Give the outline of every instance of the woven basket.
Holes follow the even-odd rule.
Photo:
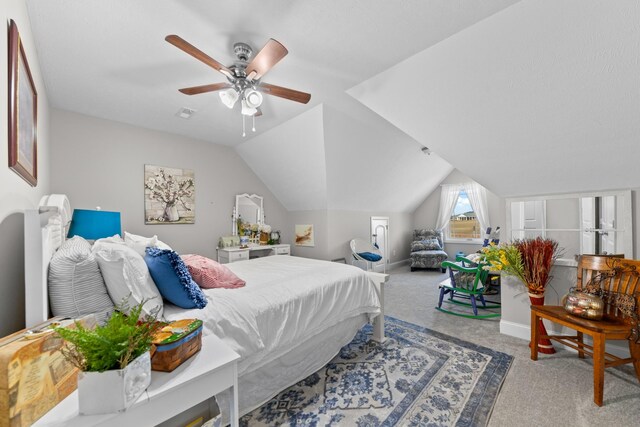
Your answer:
[[[187,333],[177,340],[167,344],[154,344],[154,348],[152,351],[152,370],[158,371],[171,372],[201,349],[202,343],[202,322],[198,320],[198,328]]]

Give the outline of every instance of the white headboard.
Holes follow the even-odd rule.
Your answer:
[[[49,318],[48,290],[47,285],[49,263],[52,256],[64,241],[66,236],[66,232],[70,219],[70,209],[68,199],[63,195],[51,195],[42,198],[39,209],[25,210],[25,221],[24,225],[25,235],[25,322],[27,329],[45,321]]]

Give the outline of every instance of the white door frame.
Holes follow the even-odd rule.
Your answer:
[[[383,271],[386,271],[386,267],[390,262],[389,255],[390,251],[389,244],[390,222],[389,217],[385,216],[371,216],[370,219],[370,240],[373,244],[374,239],[374,235],[376,232],[373,228],[373,222],[377,220],[382,221],[386,221],[386,225],[384,247],[384,251],[383,255],[384,259],[383,267]]]

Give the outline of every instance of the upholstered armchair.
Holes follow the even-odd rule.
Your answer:
[[[448,254],[443,251],[443,236],[441,231],[430,229],[422,229],[413,231],[413,237],[411,245],[410,263],[411,271],[414,271],[419,268],[438,268],[443,272],[447,271],[440,264],[448,258]]]

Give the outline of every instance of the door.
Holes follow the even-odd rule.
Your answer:
[[[581,253],[592,254],[614,254],[618,252],[616,246],[616,215],[617,213],[615,196],[604,196],[602,197],[585,197],[581,198],[582,240],[582,246]]]
[[[595,197],[583,197],[581,200],[581,219],[582,223],[581,226],[582,242],[581,253],[586,254],[596,254],[596,236],[595,231],[596,227],[595,223],[596,219],[595,202]]]
[[[524,201],[511,204],[512,239],[534,238],[540,236],[544,237],[546,224],[545,211],[546,208],[545,201]]]
[[[607,196],[601,197],[600,216],[600,224],[599,224],[601,240],[600,249],[601,254],[616,254],[616,207],[615,196]]]
[[[544,201],[524,201],[523,218],[523,229],[532,231],[525,231],[525,238],[535,238],[539,236],[544,237],[545,221],[545,206]]]
[[[389,255],[389,217],[371,217],[371,242],[377,245],[383,256],[384,264],[377,267],[381,270],[386,270],[384,266],[390,264]]]

